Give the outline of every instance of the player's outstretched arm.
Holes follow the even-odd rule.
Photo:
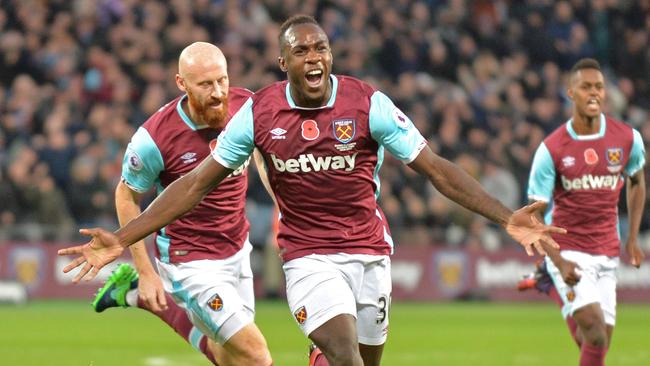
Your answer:
[[[428,178],[437,190],[460,205],[489,219],[501,225],[518,242],[525,248],[528,255],[534,255],[533,248],[541,254],[546,254],[540,242],[544,242],[551,247],[559,248],[556,242],[551,238],[550,233],[565,233],[564,229],[545,225],[536,218],[535,212],[540,207],[532,206],[526,206],[514,212],[506,207],[499,201],[487,193],[477,181],[456,165],[432,152],[429,147],[425,147],[414,161],[409,164],[410,167]]]
[[[162,282],[156,271],[154,269],[150,258],[147,252],[144,240],[140,240],[129,247],[134,263],[139,275],[138,288],[138,296],[147,308],[155,312],[160,312],[167,308],[166,298]],[[115,192],[115,200],[116,210],[120,226],[124,226],[141,213],[140,205],[142,194],[129,187],[124,181],[120,181],[117,186]]]
[[[117,230],[114,234],[100,228],[79,230],[82,234],[92,236],[92,240],[85,245],[59,250],[58,255],[81,255],[64,268],[65,273],[85,263],[78,275],[72,281],[77,282],[89,273],[87,280],[92,280],[103,266],[115,260],[122,252],[124,248],[142,239],[186,213],[199,203],[203,197],[221,182],[232,170],[221,165],[209,155],[202,163],[189,173],[168,186],[151,204],[148,208],[125,226]]]
[[[646,199],[646,191],[644,175],[644,170],[642,168],[633,175],[627,178],[626,197],[628,210],[629,232],[625,247],[626,252],[632,265],[639,268],[645,257],[643,250],[638,245],[637,240],[642,216]]]

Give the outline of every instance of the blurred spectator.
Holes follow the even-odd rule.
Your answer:
[[[40,225],[70,225],[71,216],[77,225],[92,225],[100,222],[115,226],[112,189],[119,178],[121,158],[129,137],[157,107],[178,94],[174,81],[177,53],[190,42],[201,40],[217,43],[228,57],[231,83],[254,90],[286,76],[277,67],[279,23],[298,11],[314,14],[330,37],[336,59],[334,72],[354,75],[386,90],[428,139],[433,150],[447,158],[458,162],[511,208],[523,204],[528,172],[534,150],[546,134],[569,117],[565,92],[567,69],[580,57],[595,56],[605,68],[609,82],[607,112],[641,129],[645,141],[650,141],[650,53],[648,47],[650,28],[650,4],[646,1],[512,1],[338,0],[334,1],[262,0],[127,1],[123,0],[66,1],[0,0],[0,229]],[[503,244],[502,233],[483,220],[450,203],[396,160],[386,157],[381,174],[382,189],[380,199],[398,242],[417,244],[443,243],[495,249]],[[256,218],[270,215],[272,206],[256,178],[250,183],[251,214]],[[266,225],[253,234],[262,243]],[[644,215],[643,230],[650,230],[650,215]]]

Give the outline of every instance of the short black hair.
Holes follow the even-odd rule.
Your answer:
[[[320,27],[320,25],[312,16],[304,14],[300,14],[289,17],[281,26],[278,38],[281,53],[284,48],[285,43],[286,43],[285,39],[285,35],[288,29],[293,26],[301,24],[313,24]]]
[[[595,69],[599,71],[601,71],[601,69],[600,65],[598,61],[592,58],[581,58],[571,69],[571,73],[572,75],[581,70],[586,69]]]

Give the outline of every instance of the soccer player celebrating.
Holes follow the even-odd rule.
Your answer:
[[[252,273],[249,255],[253,246],[247,241],[249,224],[244,214],[248,160],[244,160],[216,189],[205,192],[206,196],[193,210],[159,230],[155,238],[159,278],[152,266],[143,241],[139,241],[130,247],[139,275],[130,266],[123,264],[113,273],[92,304],[99,313],[110,306],[138,306],[157,315],[212,361],[222,365],[271,365],[272,361],[264,338],[254,322],[254,299]],[[206,157],[215,146],[217,137],[229,120],[253,93],[245,89],[229,87],[226,60],[220,49],[210,43],[196,42],[181,51],[176,81],[178,88],[184,93],[158,110],[134,134],[124,156],[121,182],[117,186],[115,196],[118,217],[121,225],[125,225],[140,213],[141,195],[155,186],[159,191],[190,171]]]
[[[616,315],[616,269],[619,263],[618,202],[621,190],[626,180],[629,224],[628,237],[625,248],[632,265],[639,267],[645,255],[636,243],[645,200],[644,163],[644,147],[640,133],[621,122],[604,115],[601,108],[605,100],[605,81],[598,62],[592,59],[582,59],[574,65],[570,73],[568,95],[573,103],[573,117],[547,137],[536,151],[530,174],[528,194],[530,200],[543,203],[539,208],[540,218],[548,205],[552,207],[549,217],[553,224],[569,229],[567,234],[555,237],[561,249],[548,248],[545,263],[553,283],[551,294],[558,294],[562,304],[562,312],[581,351],[580,366],[604,366],[604,359],[610,343]]]
[[[391,287],[389,255],[393,252],[393,242],[384,216],[376,201],[379,194],[378,173],[385,149],[418,172],[426,176],[438,190],[454,201],[500,224],[533,255],[533,248],[543,252],[540,242],[546,242],[548,247],[557,246],[549,234],[565,230],[543,224],[534,216],[540,204],[524,207],[514,213],[486,193],[477,182],[457,166],[433,153],[410,119],[399,110],[386,95],[358,79],[331,74],[332,55],[327,35],[312,17],[301,15],[289,18],[281,27],[279,67],[288,74],[288,81],[272,84],[253,95],[232,119],[212,154],[194,170],[172,184],[139,216],[113,234],[99,228],[81,231],[94,237],[88,244],[61,250],[59,254],[82,254],[65,267],[65,272],[86,263],[74,279],[79,280],[88,274],[92,279],[101,267],[119,256],[124,248],[186,212],[235,168],[241,165],[257,147],[266,162],[270,185],[281,213],[277,238],[283,260],[289,306],[302,331],[321,349],[322,353],[312,352],[311,363],[316,364],[347,365],[379,365],[387,336]]]

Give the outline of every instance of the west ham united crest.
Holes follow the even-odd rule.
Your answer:
[[[613,173],[619,172],[622,168],[623,153],[623,149],[619,147],[614,148],[608,148],[606,151],[607,162],[608,166],[608,170]]]
[[[356,127],[355,120],[351,119],[341,119],[332,121],[332,126],[334,137],[341,143],[345,144],[353,140],[356,131]]]
[[[214,294],[208,301],[208,305],[211,309],[215,311],[219,311],[222,310],[223,306],[223,302],[219,294]]]
[[[566,293],[566,295],[567,301],[572,302],[575,300],[576,295],[574,291],[575,290],[569,289]]]
[[[298,324],[302,325],[307,319],[307,312],[305,307],[303,306],[294,312],[294,316],[298,323]]]

